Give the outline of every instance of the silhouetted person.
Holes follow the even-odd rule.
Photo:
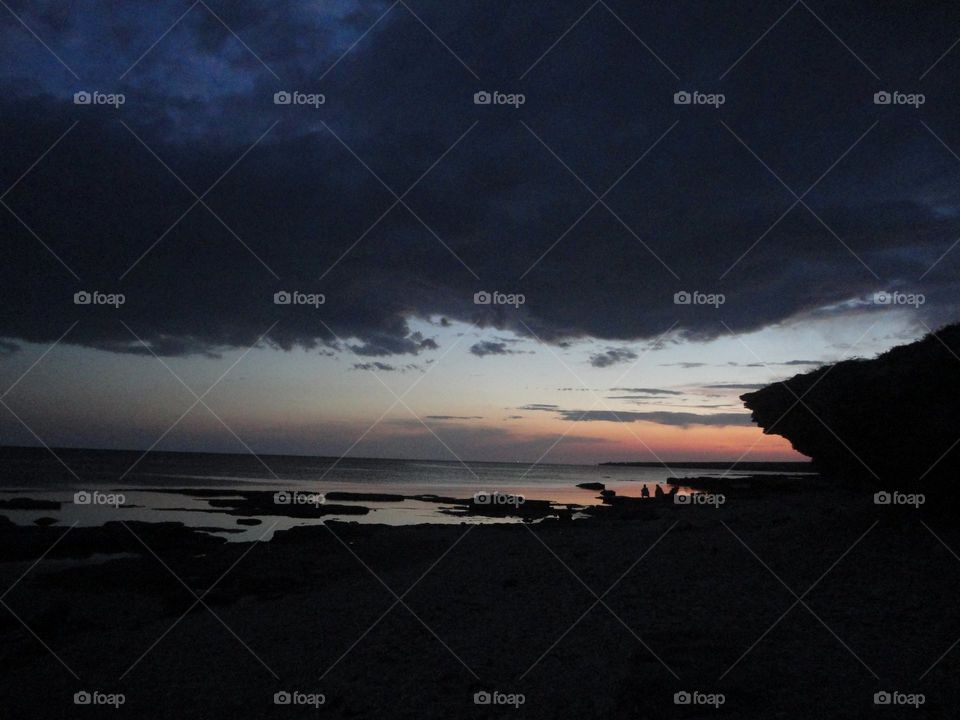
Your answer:
[[[650,494],[648,489],[646,485],[643,485],[641,489],[641,496],[644,498],[649,498]]]
[[[660,484],[655,485],[655,495],[656,499],[664,499],[666,496]]]

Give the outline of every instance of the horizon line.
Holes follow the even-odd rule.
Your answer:
[[[263,457],[304,458],[335,461],[352,460],[365,460],[403,462],[438,462],[456,464],[468,463],[477,464],[518,464],[534,466],[570,466],[593,467],[622,465],[660,467],[670,471],[670,466],[680,467],[684,465],[711,466],[741,466],[748,467],[758,465],[810,465],[812,460],[761,460],[755,461],[678,459],[661,461],[657,460],[609,460],[590,463],[562,462],[547,462],[515,460],[484,460],[421,458],[319,455],[266,452],[261,453],[185,450],[148,450],[145,454],[159,454],[216,455],[257,458]],[[145,453],[145,449],[129,448],[112,448],[30,445],[12,445],[0,444],[0,452],[11,450],[33,450],[44,451],[55,455],[55,451],[78,451],[132,453]]]

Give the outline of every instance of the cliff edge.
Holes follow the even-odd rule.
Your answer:
[[[943,328],[911,344],[896,347],[872,359],[853,359],[825,366],[740,396],[755,422],[767,433],[786,437],[796,450],[812,458],[817,471],[830,478],[890,490],[911,491],[960,498],[960,322]]]

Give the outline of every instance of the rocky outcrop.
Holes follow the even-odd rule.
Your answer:
[[[588,482],[586,483],[581,483],[576,485],[576,487],[583,489],[601,491],[605,490],[605,484],[597,482]]]
[[[960,324],[953,324],[912,343],[894,348],[873,359],[848,360],[821,368],[740,396],[765,434],[778,434],[788,439],[796,450],[811,457],[818,471],[830,478],[891,490],[913,490],[953,497],[960,496],[960,371]]]

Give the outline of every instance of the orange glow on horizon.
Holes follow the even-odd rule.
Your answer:
[[[453,450],[467,459],[506,458],[535,461],[544,453],[543,462],[661,461],[804,461],[810,459],[795,451],[787,440],[780,436],[763,434],[759,427],[691,425],[686,427],[647,422],[566,421],[554,415],[528,415],[519,420],[429,422],[430,430],[411,418],[411,422],[403,424],[385,424],[372,433],[371,438],[412,438],[432,435],[431,430]]]

